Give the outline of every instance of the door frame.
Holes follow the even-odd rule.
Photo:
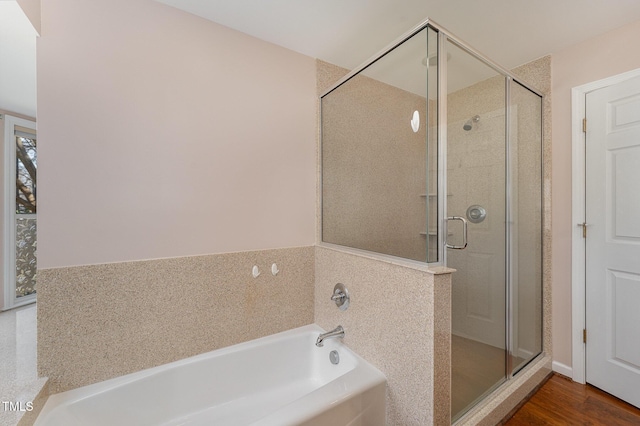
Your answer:
[[[572,254],[572,365],[571,372],[573,380],[579,383],[586,383],[586,346],[583,340],[583,331],[586,327],[586,277],[585,273],[586,261],[585,255],[586,241],[583,237],[582,228],[577,224],[585,222],[586,212],[585,206],[586,194],[585,176],[586,171],[585,164],[586,158],[585,141],[586,135],[583,131],[583,120],[586,115],[586,95],[590,92],[626,81],[632,78],[640,76],[640,68],[572,88],[571,94],[572,98]]]

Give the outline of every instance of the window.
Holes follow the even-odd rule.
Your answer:
[[[5,151],[4,196],[5,227],[4,256],[4,298],[3,309],[9,309],[35,301],[37,264],[36,260],[37,240],[36,236],[37,228],[37,200],[36,196],[37,180],[37,140],[34,122],[5,115],[4,147]]]

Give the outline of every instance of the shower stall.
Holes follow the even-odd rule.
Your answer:
[[[321,95],[322,213],[322,241],[423,264],[445,266],[457,270],[452,274],[451,351],[451,415],[454,422],[543,353],[542,282],[543,183],[542,176],[542,94],[428,19],[361,66],[345,76]]]

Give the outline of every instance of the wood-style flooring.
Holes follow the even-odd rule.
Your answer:
[[[503,424],[509,426],[563,425],[596,425],[617,426],[640,425],[640,409],[630,405],[590,385],[581,385],[555,373],[514,415],[514,416]]]

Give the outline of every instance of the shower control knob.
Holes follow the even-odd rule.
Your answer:
[[[466,214],[468,220],[473,223],[479,223],[483,221],[486,217],[486,210],[482,206],[476,205],[472,205],[467,209]]]
[[[347,309],[349,305],[350,299],[348,291],[344,285],[339,283],[334,286],[334,291],[330,299],[335,302],[338,308],[343,311]]]

